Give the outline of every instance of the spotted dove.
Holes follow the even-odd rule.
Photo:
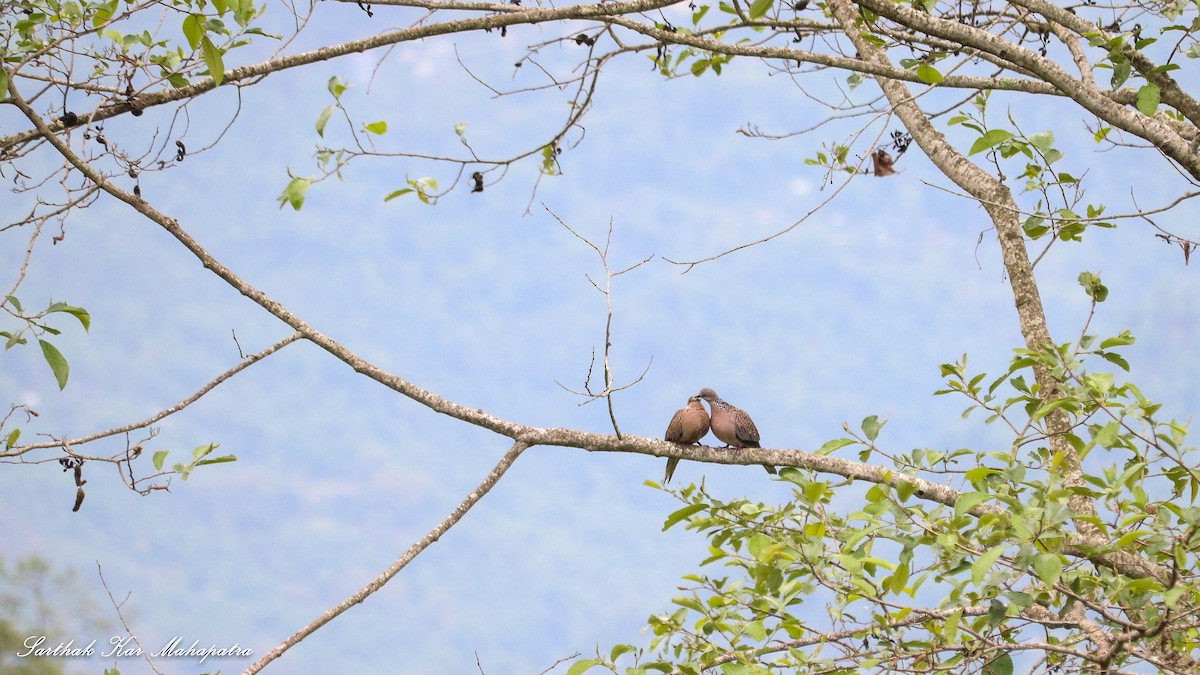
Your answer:
[[[728,447],[739,448],[760,448],[760,435],[751,417],[744,411],[722,400],[716,392],[710,388],[703,388],[696,397],[708,402],[712,408],[711,417],[711,429],[714,435]],[[775,468],[769,465],[762,465],[770,474],[777,474]]]
[[[688,399],[688,405],[675,413],[665,433],[664,440],[684,444],[695,444],[708,433],[710,426],[710,419],[708,413],[698,397],[693,396]],[[665,473],[664,484],[669,483],[680,460],[676,458],[668,458]]]

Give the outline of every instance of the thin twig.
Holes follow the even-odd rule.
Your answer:
[[[589,397],[582,405],[603,397],[606,401],[609,415],[615,433],[619,440],[623,437],[616,418],[613,394],[639,383],[645,376],[653,362],[652,357],[640,376],[633,381],[619,387],[615,386],[610,360],[612,341],[613,308],[612,301],[612,282],[613,278],[634,270],[654,259],[654,254],[617,272],[612,272],[608,262],[608,255],[611,247],[614,228],[611,217],[603,250],[569,225],[543,202],[542,207],[574,236],[593,250],[599,258],[606,276],[603,288],[587,275],[585,276],[595,289],[605,296],[606,306],[605,341],[602,359],[603,367],[604,389],[598,393],[592,393],[590,385],[592,367],[589,365],[589,374],[584,386],[584,392],[576,392],[560,384],[559,386],[578,395]],[[595,360],[595,354],[593,349],[593,365]]]
[[[242,370],[303,337],[300,333],[296,332],[273,344],[262,351],[247,357],[236,365],[207,383],[194,393],[172,406],[162,410],[147,419],[79,437],[74,439],[35,443],[16,447],[8,451],[0,452],[0,457],[12,457],[22,455],[32,450],[71,445],[81,445],[103,438],[144,428],[182,410],[201,398],[217,386],[235,375]]]
[[[580,652],[576,652],[569,656],[561,658],[557,660],[547,668],[536,675],[545,675],[556,668],[558,666],[566,662],[574,660],[580,656]]]
[[[718,259],[745,249],[763,244],[786,234],[792,231],[835,199],[855,176],[850,176],[840,185],[823,201],[800,218],[783,229],[759,239],[741,244],[716,254],[693,260],[674,260],[664,257],[666,262],[676,265],[684,266],[684,274],[691,271],[695,266]]]
[[[97,561],[97,571],[103,586],[118,616],[125,631],[138,647],[139,652],[152,670],[159,675],[164,675],[157,668],[150,656],[150,650],[146,649],[129,626],[125,618],[121,609],[125,602],[129,599],[130,595],[126,594],[125,598],[121,601],[117,602],[105,578],[99,561]]]

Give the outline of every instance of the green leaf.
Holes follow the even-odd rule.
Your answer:
[[[754,0],[750,7],[749,13],[751,19],[758,19],[765,15],[768,10],[773,4],[775,0]]]
[[[1148,116],[1153,116],[1157,109],[1160,103],[1160,88],[1155,84],[1151,83],[1147,83],[1138,90],[1137,107],[1139,111]]]
[[[18,313],[23,313],[23,308],[17,297],[10,295],[4,296],[8,302],[15,308]]]
[[[766,556],[766,552],[774,543],[771,538],[764,534],[760,533],[755,533],[747,543],[747,552],[758,561],[765,562],[771,562]]]
[[[117,0],[110,0],[110,2],[103,4],[97,6],[95,12],[92,17],[92,28],[98,28],[109,22],[116,11],[118,4]]]
[[[1061,577],[1063,569],[1062,563],[1058,555],[1053,553],[1040,553],[1034,556],[1032,563],[1037,576],[1045,583],[1047,587],[1053,587]]]
[[[1098,447],[1107,448],[1111,448],[1116,440],[1120,429],[1119,421],[1112,420],[1094,434],[1093,438],[1094,442]]]
[[[414,192],[414,190],[410,188],[403,188],[394,191],[385,196],[384,201],[386,202],[408,193]]]
[[[1079,403],[1074,399],[1063,397],[1054,400],[1038,408],[1031,416],[1032,421],[1037,421],[1042,419],[1054,411],[1065,408],[1068,413],[1077,411],[1079,408]]]
[[[1123,59],[1113,64],[1113,72],[1111,80],[1112,89],[1118,89],[1127,81],[1131,74],[1131,65],[1127,60]]]
[[[663,532],[680,522],[701,511],[707,510],[708,506],[704,504],[691,504],[676,511],[669,515],[664,523]]]
[[[1099,275],[1089,272],[1082,272],[1078,277],[1078,282],[1084,289],[1088,296],[1098,303],[1106,301],[1108,293],[1107,287],[1102,284]]]
[[[636,651],[636,647],[628,644],[618,644],[613,646],[610,652],[609,660],[613,662],[617,661],[624,654]]]
[[[257,27],[251,27],[242,32],[245,35],[259,35],[277,40],[282,40],[282,35],[272,33],[268,33]]]
[[[946,617],[942,637],[947,645],[953,645],[957,643],[958,630],[962,619],[963,611],[960,607]]]
[[[1044,153],[1052,147],[1055,139],[1054,135],[1052,131],[1045,131],[1034,134],[1028,138],[1029,143]]]
[[[943,76],[936,68],[926,63],[922,63],[917,69],[917,77],[923,82],[929,84],[937,84],[943,82]]]
[[[975,585],[981,584],[1003,553],[1004,549],[1004,545],[998,545],[988,550],[979,557],[971,567],[972,580]]]
[[[193,51],[199,47],[204,34],[204,29],[203,25],[204,19],[201,15],[190,14],[182,21],[182,30],[187,41],[190,47]]]
[[[224,75],[224,69],[223,58],[220,50],[209,40],[207,36],[201,38],[201,46],[205,62],[216,87],[222,83]]]
[[[423,203],[432,205],[433,201],[429,193],[437,188],[437,180],[431,177],[424,177],[414,180],[411,179],[406,182],[414,189],[419,200]]]
[[[878,436],[879,432],[886,423],[886,420],[880,423],[878,416],[872,415],[867,417],[862,421],[861,426],[862,430],[869,441],[874,441]]]
[[[329,106],[323,110],[318,117],[316,123],[316,130],[319,136],[324,137],[324,129],[328,121],[335,109],[335,106]]]
[[[980,504],[994,496],[983,492],[967,492],[961,494],[955,502],[955,513],[956,517],[960,517],[968,513]]]
[[[255,7],[253,0],[227,0],[230,9],[233,11],[235,18],[239,25],[245,27],[250,21],[259,16],[265,11],[265,7]]]
[[[1003,621],[1007,614],[1007,605],[1001,600],[997,598],[993,598],[989,604],[989,610],[987,616],[988,625],[992,627],[996,627]]]
[[[364,130],[371,134],[382,135],[386,133],[388,126],[386,121],[383,120],[364,125]]]
[[[911,571],[910,566],[906,563],[898,564],[894,573],[883,582],[884,587],[890,589],[893,594],[899,595],[905,591],[910,577]]]
[[[19,429],[13,429],[9,434],[6,440],[5,449],[8,450],[14,447],[22,431],[18,428]]]
[[[682,596],[671,599],[671,602],[682,607],[689,609],[701,614],[705,614],[705,607],[695,599],[691,597]]]
[[[7,71],[0,66],[0,101],[8,99],[8,87],[9,79]]]
[[[1030,215],[1024,222],[1022,227],[1026,235],[1032,239],[1036,239],[1042,236],[1050,230],[1049,226],[1045,224],[1045,219],[1037,215]]]
[[[84,309],[80,307],[71,306],[61,302],[54,302],[47,310],[48,313],[58,312],[70,314],[78,319],[86,331],[90,329],[90,314]]]
[[[348,87],[338,76],[332,76],[327,83],[327,89],[336,100],[345,92]]]
[[[154,466],[156,470],[161,470],[165,459],[169,452],[168,450],[161,450],[154,453],[152,460]]]
[[[206,459],[195,462],[195,466],[200,466],[214,464],[234,462],[238,460],[235,455],[226,455],[210,459]]]
[[[468,124],[464,122],[460,122],[452,126],[456,134],[460,137],[464,136],[465,132],[468,128]]]
[[[299,211],[305,200],[305,194],[311,185],[311,180],[306,178],[293,177],[283,192],[278,198],[281,208],[285,205],[290,205],[295,210]]]
[[[1137,340],[1128,329],[1116,336],[1108,338],[1102,341],[1100,345],[1101,349],[1108,349],[1117,346],[1125,346],[1134,344]]]
[[[1127,372],[1131,369],[1130,368],[1128,361],[1118,354],[1110,352],[1102,352],[1100,355],[1106,360],[1120,367]]]
[[[1011,140],[1015,136],[1009,131],[998,129],[994,129],[987,132],[977,139],[969,151],[969,155],[973,155]]]
[[[566,675],[580,675],[593,667],[601,664],[601,661],[597,659],[583,659],[585,660],[576,661],[567,671]]]
[[[984,665],[983,670],[983,675],[1011,675],[1014,671],[1014,666],[1012,658],[1010,654],[1006,652]]]
[[[1114,383],[1114,375],[1111,373],[1098,373],[1088,373],[1085,377],[1085,383],[1091,388],[1103,395],[1110,391]]]
[[[838,438],[826,442],[819,448],[815,452],[816,454],[827,455],[843,447],[853,445],[855,441],[849,438]]]
[[[1183,594],[1188,592],[1188,588],[1181,586],[1175,586],[1166,590],[1163,595],[1163,603],[1169,608],[1167,609],[1175,610],[1178,604],[1179,599]]]
[[[38,339],[45,359],[50,366],[61,390],[65,388],[68,379],[69,369],[66,359],[57,348],[47,341]]]

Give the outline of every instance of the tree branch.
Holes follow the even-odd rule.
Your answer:
[[[440,35],[490,29],[523,24],[535,24],[576,19],[595,19],[618,14],[643,12],[676,4],[681,0],[631,0],[627,2],[606,2],[602,4],[575,5],[559,8],[517,8],[505,6],[508,12],[489,16],[462,19],[389,31],[373,36],[229,70],[224,74],[223,85],[233,85],[290,69],[351,54],[369,51],[378,48]],[[97,122],[138,109],[144,109],[173,102],[195,98],[216,88],[214,81],[208,78],[196,83],[141,96],[132,101],[120,101],[99,109],[88,119]],[[56,134],[66,128],[60,120],[46,126],[47,132],[37,128],[0,138],[0,152],[48,133]],[[16,72],[9,76],[11,90],[15,91]]]
[[[210,381],[194,393],[174,405],[159,412],[144,420],[97,432],[73,439],[35,443],[15,447],[11,450],[0,452],[0,457],[15,457],[37,449],[62,447],[66,445],[81,445],[100,439],[144,428],[182,410],[201,398],[214,388],[248,367],[303,337],[300,333],[296,332],[270,346],[262,351],[244,358],[241,362]]]
[[[333,607],[325,611],[322,615],[299,630],[264,655],[244,671],[243,675],[253,675],[317,630],[355,605],[362,602],[392,579],[423,551],[445,534],[493,488],[528,446],[517,441],[503,456],[479,485],[433,529],[410,547],[386,570],[365,586]]]
[[[1151,142],[1195,178],[1200,179],[1200,155],[1194,152],[1190,143],[1176,132],[1173,127],[1118,103],[1085,80],[1074,78],[1055,62],[1021,46],[985,31],[961,23],[945,20],[899,5],[888,0],[854,0],[858,5],[910,28],[991,53],[1008,60],[1054,86],[1059,92],[1075,101],[1082,107],[1113,126]],[[852,27],[844,26],[848,36],[857,43],[864,42]]]

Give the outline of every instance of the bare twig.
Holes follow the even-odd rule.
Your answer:
[[[137,644],[139,652],[152,670],[159,675],[163,675],[151,658],[151,651],[145,648],[127,623],[122,611],[122,607],[128,600],[130,596],[127,592],[125,597],[119,603],[115,598],[104,576],[100,563],[97,561],[97,571],[103,586],[109,598],[112,605],[118,616],[125,631],[135,644]]]
[[[0,458],[20,456],[33,450],[71,445],[81,445],[97,440],[147,427],[165,418],[182,410],[197,401],[217,386],[231,378],[239,372],[301,338],[301,334],[296,332],[260,351],[245,358],[236,365],[207,383],[195,392],[174,405],[160,411],[142,421],[135,422],[72,439],[35,443],[15,447],[10,450],[0,452]]]
[[[579,392],[571,392],[591,398],[587,402],[600,398],[606,399],[610,420],[618,439],[623,437],[616,418],[613,400],[613,394],[637,384],[644,378],[652,363],[652,358],[640,376],[633,381],[619,387],[614,386],[614,380],[610,360],[612,337],[613,308],[612,301],[612,281],[616,277],[632,271],[652,260],[655,256],[650,256],[621,270],[614,272],[609,267],[608,259],[614,227],[610,218],[605,245],[601,248],[564,222],[556,213],[543,203],[543,208],[574,236],[593,250],[599,258],[605,274],[605,280],[603,288],[590,277],[585,275],[594,288],[605,296],[606,306],[605,341],[602,360],[603,368],[604,387],[601,392],[593,393],[590,387],[591,366],[584,388],[586,394]]]
[[[539,672],[537,675],[545,675],[553,670],[558,666],[566,662],[571,661],[579,657],[581,653],[577,652],[569,656],[558,659],[552,664],[544,670]]]

